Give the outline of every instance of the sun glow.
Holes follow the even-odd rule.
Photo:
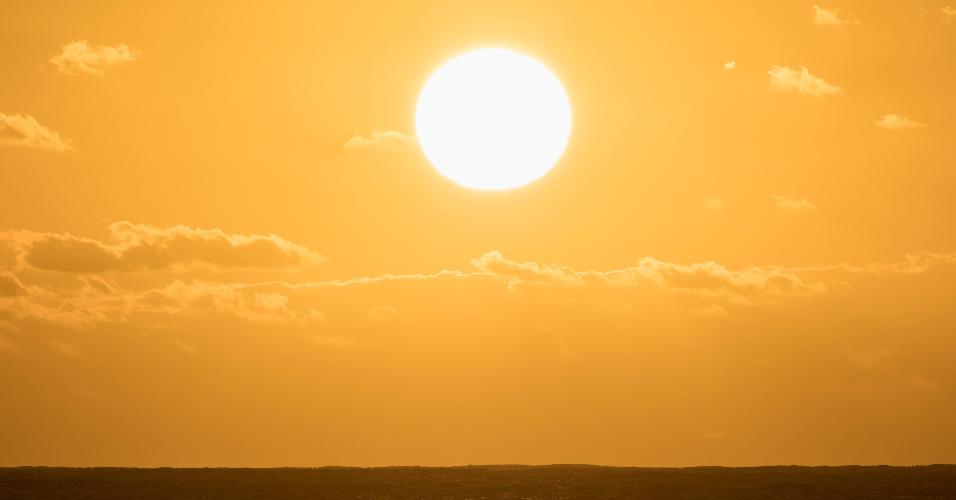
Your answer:
[[[566,146],[571,126],[571,111],[568,99],[560,82],[551,71],[534,59],[507,49],[489,48],[468,52],[447,62],[432,75],[421,92],[416,111],[416,130],[419,142],[427,158],[443,175],[468,188],[491,190],[511,189],[527,184],[547,173],[561,156]]]

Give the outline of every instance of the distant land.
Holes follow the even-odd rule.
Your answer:
[[[828,499],[956,499],[956,465],[803,467],[799,466],[738,467],[647,468],[576,465],[524,466],[515,465],[490,466],[353,468],[347,467],[242,469],[238,468],[84,468],[28,467],[0,468],[0,499],[263,499],[267,498],[354,499],[559,499],[586,498],[617,499]]]

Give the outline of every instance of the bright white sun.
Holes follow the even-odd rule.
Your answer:
[[[571,111],[569,101],[559,80],[544,65],[525,55],[507,49],[490,48],[471,51],[452,59],[437,70],[423,88],[416,108],[416,134],[426,157],[445,176],[465,187],[488,190],[514,189],[533,181],[549,171],[564,151],[571,129]]]

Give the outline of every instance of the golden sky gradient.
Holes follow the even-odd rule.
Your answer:
[[[0,465],[270,466],[507,463],[585,463],[653,466],[956,462],[956,148],[956,2],[839,0],[825,4],[799,1],[587,2],[42,2],[13,0],[0,7]],[[524,188],[499,192],[467,191],[431,168],[413,137],[415,100],[432,71],[459,53],[482,47],[506,47],[533,56],[561,78],[575,117],[566,153],[549,174]]]

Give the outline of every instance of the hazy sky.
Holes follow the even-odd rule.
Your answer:
[[[0,6],[0,465],[356,465],[574,462],[621,465],[916,463],[956,461],[956,0],[626,2],[247,2],[231,1],[49,2],[6,0]],[[575,119],[565,155],[548,175],[523,188],[501,192],[470,191],[443,178],[427,163],[414,138],[415,99],[430,74],[445,61],[469,49],[498,46],[526,53],[545,64],[563,81]]]

